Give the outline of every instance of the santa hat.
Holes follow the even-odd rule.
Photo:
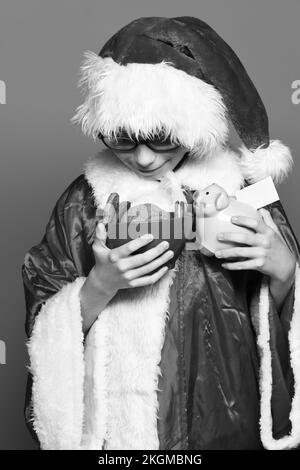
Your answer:
[[[246,180],[254,182],[270,175],[278,183],[288,174],[293,162],[289,148],[280,141],[269,139],[268,118],[263,102],[240,60],[228,44],[206,23],[194,17],[165,18],[161,17],[147,17],[134,20],[111,37],[98,54],[87,50],[80,71],[81,75],[78,83],[85,95],[84,102],[77,109],[71,122],[81,124],[84,134],[97,138],[99,131],[106,135],[113,135],[121,128],[126,129],[131,136],[148,138],[163,129],[176,141],[188,149],[193,158],[210,155],[227,143],[229,124],[230,119],[242,142],[240,149],[242,170]]]

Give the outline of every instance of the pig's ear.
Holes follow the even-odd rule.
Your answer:
[[[229,200],[227,195],[224,191],[217,196],[215,204],[217,210],[219,211],[226,208],[229,204]]]

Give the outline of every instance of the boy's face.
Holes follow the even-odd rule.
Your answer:
[[[149,179],[158,179],[164,176],[168,171],[173,170],[183,157],[188,150],[184,147],[172,142],[171,139],[162,132],[154,136],[152,140],[147,141],[147,145],[139,139],[134,141],[128,135],[125,130],[121,130],[116,137],[100,137],[106,146],[110,148],[120,161],[129,168],[138,174]]]
[[[158,153],[148,147],[144,144],[139,144],[135,149],[128,152],[119,152],[114,149],[113,152],[126,166],[145,178],[156,179],[163,177],[168,171],[173,170],[183,157],[187,150],[185,147],[179,147],[176,149],[168,152]]]

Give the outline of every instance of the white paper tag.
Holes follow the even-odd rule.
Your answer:
[[[248,204],[252,206],[257,209],[261,208],[276,201],[280,199],[274,184],[271,176],[270,176],[256,183],[250,185],[240,190],[235,193],[236,198],[240,201]]]

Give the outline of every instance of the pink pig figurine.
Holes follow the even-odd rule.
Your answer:
[[[222,232],[249,231],[250,229],[232,224],[231,219],[232,216],[245,216],[255,218],[260,221],[260,216],[256,209],[248,204],[238,201],[235,196],[229,196],[223,187],[216,184],[212,184],[200,191],[195,191],[193,197],[196,216],[196,227],[197,241],[200,243],[203,254],[212,255],[216,250],[236,245],[227,241],[222,242],[217,239],[218,233]]]

